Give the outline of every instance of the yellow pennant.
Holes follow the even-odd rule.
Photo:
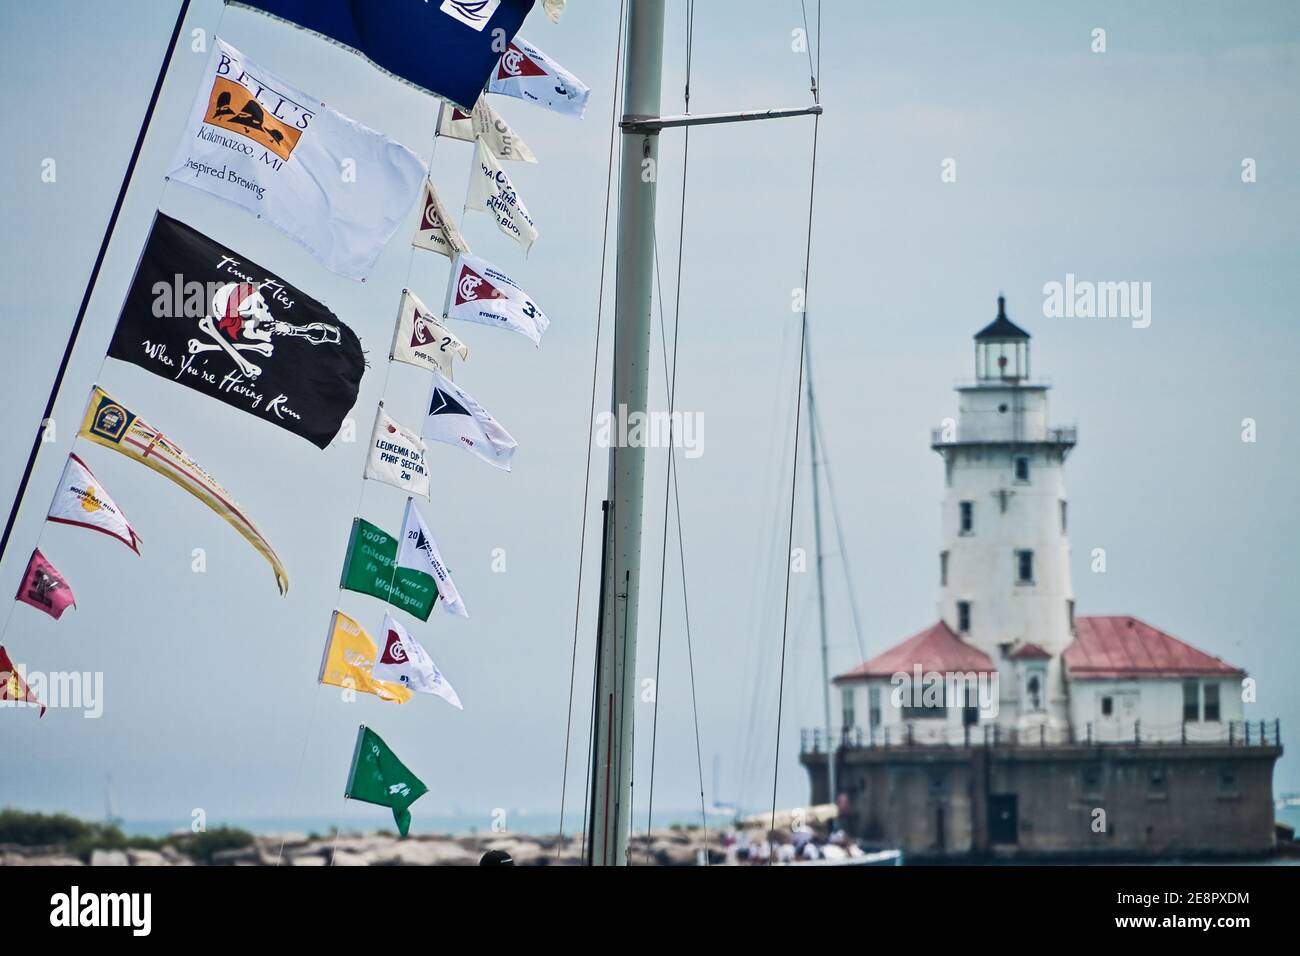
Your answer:
[[[346,688],[362,693],[369,693],[388,701],[404,703],[413,696],[413,692],[401,684],[373,679],[371,671],[378,654],[377,646],[359,624],[343,612],[334,610],[318,680],[322,684]]]
[[[280,592],[287,593],[288,583],[287,573],[271,545],[224,488],[177,445],[95,385],[78,435],[95,443],[115,450],[162,474],[202,501],[236,529],[272,565]]]

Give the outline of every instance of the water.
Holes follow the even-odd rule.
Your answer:
[[[280,817],[207,819],[207,829],[211,830],[224,825],[239,828],[257,834],[280,834],[285,833],[326,834],[337,828],[345,832],[396,832],[390,812],[383,807],[358,805],[337,817]],[[460,814],[436,816],[421,816],[418,805],[412,808],[412,833],[461,834],[494,832],[494,817],[484,814]],[[504,831],[528,835],[555,835],[561,830],[559,813],[532,813],[511,810],[503,816]],[[125,820],[119,825],[127,835],[156,838],[180,831],[188,832],[192,826],[189,818],[159,820]],[[700,826],[700,810],[655,812],[653,822],[654,829],[666,829],[674,825]],[[565,812],[565,835],[580,835],[582,828],[581,813]],[[708,822],[711,829],[731,821],[710,817]],[[644,833],[646,822],[643,816],[635,822],[635,830]]]

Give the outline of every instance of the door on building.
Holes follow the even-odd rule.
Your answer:
[[[1136,689],[1114,688],[1097,695],[1097,739],[1104,742],[1114,742],[1132,740],[1139,712],[1139,693]]]
[[[1017,844],[1018,838],[1017,794],[991,794],[989,798],[988,813],[989,842],[993,844]]]

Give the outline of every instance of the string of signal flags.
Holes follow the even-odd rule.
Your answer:
[[[454,379],[454,360],[468,361],[469,349],[448,327],[453,319],[517,332],[539,347],[550,319],[509,273],[472,253],[437,192],[427,165],[412,149],[329,108],[216,36],[167,179],[239,206],[301,244],[326,270],[362,282],[417,200],[420,216],[410,244],[451,260],[441,311],[431,311],[410,288],[401,289],[388,359],[427,370],[432,382],[419,429],[405,427],[378,401],[362,478],[397,487],[408,494],[400,532],[395,536],[356,514],[348,539],[339,588],[379,598],[385,605],[382,648],[355,619],[337,609],[331,615],[318,681],[402,704],[418,693],[437,695],[459,710],[464,706],[450,682],[394,611],[426,623],[436,603],[454,617],[470,615],[415,499],[431,497],[427,441],[454,445],[507,472],[518,445],[503,425]],[[141,367],[326,448],[357,401],[366,362],[358,335],[326,306],[270,270],[158,210],[121,310],[106,356]],[[535,0],[445,0],[441,5],[379,0],[357,5],[341,0],[230,0],[355,52],[387,75],[438,97],[436,136],[474,145],[465,209],[485,212],[527,253],[540,234],[502,162],[537,163],[532,150],[493,109],[486,93],[519,98],[558,113],[582,117],[590,89],[518,32]],[[47,514],[47,521],[99,531],[141,554],[141,537],[76,449],[76,438],[116,451],[168,478],[224,519],[271,565],[280,594],[288,594],[288,573],[271,544],[231,494],[183,449],[176,438],[151,425],[129,404],[95,383]],[[410,804],[429,789],[393,753],[373,729],[360,726],[344,796],[391,808],[401,836],[411,827]],[[37,544],[28,561],[15,599],[57,619],[76,604],[72,587]],[[0,700],[47,709],[0,644]],[[344,185],[338,174],[345,158],[367,170]],[[546,16],[558,23],[565,0],[542,0]]]

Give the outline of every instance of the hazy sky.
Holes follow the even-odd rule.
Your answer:
[[[1250,719],[1281,717],[1284,738],[1300,729],[1295,642],[1297,400],[1300,198],[1295,171],[1300,7],[1285,3],[891,4],[828,0],[823,4],[822,135],[809,303],[819,400],[870,654],[934,621],[942,470],[927,430],[956,409],[951,385],[974,372],[970,336],[993,317],[997,292],[1033,338],[1034,371],[1051,379],[1053,419],[1081,430],[1066,472],[1079,613],[1131,613],[1246,669],[1260,681]],[[367,697],[349,705],[314,682],[330,612],[337,605],[377,633],[383,605],[335,587],[353,513],[396,531],[404,499],[395,488],[361,484],[364,441],[325,449],[127,364],[102,359],[154,208],[161,209],[271,269],[326,304],[357,332],[371,360],[354,413],[364,433],[380,397],[398,420],[417,426],[428,377],[410,366],[383,367],[401,287],[438,302],[448,263],[407,245],[414,209],[364,285],[330,274],[288,238],[233,206],[163,181],[207,56],[182,49],[170,74],[56,411],[58,445],[45,448],[1,572],[12,589],[35,543],[72,583],[79,604],[58,622],[18,605],[1,640],[30,669],[104,672],[104,714],[0,712],[0,804],[100,816],[108,773],[126,818],[327,817],[354,826],[382,826],[386,812],[340,800],[357,724],[370,723],[431,787],[414,816],[465,812],[487,824],[493,808],[552,812],[559,807],[618,4],[573,0],[558,27],[535,10],[522,33],[593,88],[583,121],[498,96],[493,102],[542,161],[508,168],[542,233],[528,259],[479,212],[464,219],[470,245],[520,279],[553,320],[540,351],[518,335],[459,325],[472,354],[456,378],[507,426],[521,446],[509,475],[449,446],[432,446],[438,538],[473,618],[436,614],[414,630],[464,699],[463,714],[430,696],[398,708]],[[691,136],[677,407],[704,415],[704,456],[681,463],[685,545],[706,790],[719,754],[722,797],[758,810],[771,800],[781,597],[797,331],[789,294],[801,282],[811,121],[700,129]],[[0,498],[7,507],[102,234],[176,13],[174,2],[49,2],[0,11],[5,100],[2,365],[8,440],[0,449]],[[189,451],[243,503],[286,562],[292,590],[280,599],[266,563],[208,509],[141,465],[84,442],[77,447],[143,537],[142,558],[105,537],[41,520],[95,379]],[[437,103],[334,46],[250,12],[195,0],[185,28],[215,32],[282,78],[429,157]],[[704,0],[697,5],[691,106],[695,112],[807,104],[807,58],[790,50],[799,3]],[[669,552],[655,806],[689,809],[699,793],[676,554]],[[797,728],[820,723],[821,698],[811,575],[794,580],[778,790],[782,805],[807,801]],[[1042,286],[1065,277],[1152,282],[1151,327],[1111,319],[1044,319]],[[581,811],[604,451],[595,453],[568,805],[572,830]],[[653,675],[665,456],[649,457],[639,676]],[[682,133],[664,134],[658,229],[671,316]],[[833,670],[858,660],[837,548],[829,559]],[[472,150],[466,143],[440,142],[431,168],[447,205],[461,207]],[[684,3],[670,2],[663,108],[681,110]],[[651,707],[638,705],[637,819],[644,819]],[[811,549],[807,481],[801,485],[796,544]],[[1275,787],[1300,791],[1300,760],[1279,762]],[[665,407],[657,336],[651,401]],[[597,407],[608,404],[607,325]],[[1107,574],[1088,570],[1092,548],[1108,550]],[[191,573],[193,548],[207,549],[207,573]],[[1245,417],[1258,422],[1258,442],[1240,440]],[[492,573],[492,549],[505,548],[507,572]],[[1257,161],[1258,182],[1240,180],[1245,157]],[[57,161],[57,182],[41,182],[43,159]],[[1096,27],[1106,29],[1107,52],[1091,52]],[[939,177],[946,158],[956,160],[956,183]]]

